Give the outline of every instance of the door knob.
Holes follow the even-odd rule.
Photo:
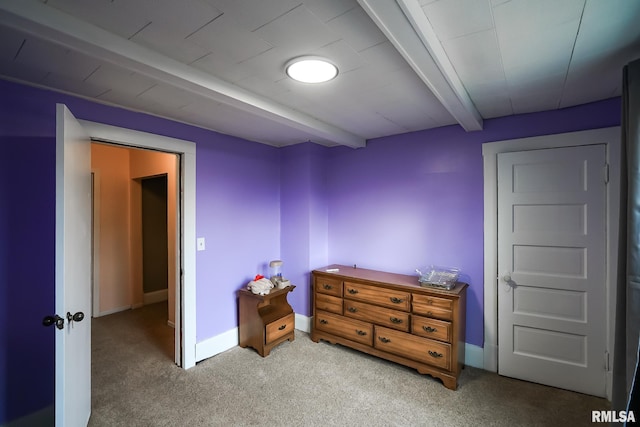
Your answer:
[[[67,319],[69,322],[73,321],[78,322],[82,321],[84,318],[84,313],[82,312],[77,312],[74,314],[73,315],[69,312],[67,312]]]
[[[511,282],[512,280],[510,273],[511,272],[506,272],[498,279],[500,279],[507,283]]]
[[[44,317],[43,322],[43,326],[50,326],[54,324],[55,324],[58,329],[63,329],[64,327],[64,318],[63,318],[56,314],[55,316],[48,316]]]

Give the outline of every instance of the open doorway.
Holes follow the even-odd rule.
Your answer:
[[[180,199],[178,194],[180,170],[179,156],[171,153],[92,142],[92,168],[94,176],[94,288],[93,310],[94,318],[151,305],[156,305],[154,319],[160,309],[165,327],[175,327],[180,314],[180,287],[179,276],[180,266],[179,243],[181,239],[179,223]],[[181,365],[180,353],[181,332],[178,328],[174,334],[175,338],[169,347],[160,344],[159,348],[172,348],[168,356]]]

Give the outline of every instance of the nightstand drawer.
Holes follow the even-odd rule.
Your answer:
[[[451,345],[433,340],[386,328],[375,326],[374,347],[380,350],[396,354],[411,359],[441,368],[446,370],[450,370]]]
[[[276,340],[281,337],[293,331],[295,327],[295,317],[294,312],[290,314],[285,316],[266,325],[266,331],[265,338],[266,344]]]
[[[331,312],[339,314],[343,314],[343,299],[333,296],[325,294],[320,293],[316,293],[315,298],[315,305],[317,310],[322,310]]]
[[[411,294],[407,292],[397,291],[364,284],[344,282],[344,297],[350,299],[361,301],[399,310],[406,311],[410,311],[410,298]]]
[[[315,325],[316,329],[320,330],[367,345],[371,346],[373,337],[373,326],[369,323],[356,320],[330,313],[318,311],[316,312]]]

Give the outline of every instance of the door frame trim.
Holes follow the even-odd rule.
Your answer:
[[[606,340],[610,360],[613,360],[616,290],[614,285],[617,274],[618,234],[618,226],[620,194],[620,126],[606,128],[508,140],[486,143],[482,144],[484,186],[484,344],[483,349],[484,369],[496,373],[498,369],[498,313],[497,290],[498,282],[497,259],[498,248],[497,241],[497,155],[501,153],[542,149],[601,144],[606,145],[606,159],[609,165],[609,180],[606,189],[606,286],[607,335]],[[608,370],[606,377],[606,396],[611,401],[612,370]],[[563,138],[559,145],[558,136]]]
[[[181,348],[180,352],[176,351],[176,361],[178,365],[185,369],[195,366],[196,330],[196,190],[196,142],[179,139],[83,120],[78,120],[92,139],[115,144],[137,148],[145,148],[179,154],[180,162],[180,179],[182,198],[180,217],[182,228],[182,236],[179,242],[179,251],[181,258],[182,280],[180,280],[180,267],[177,271],[178,279],[176,283],[176,313],[181,313],[176,318],[176,349]],[[180,338],[183,339],[180,347]],[[182,337],[179,336],[182,329]]]

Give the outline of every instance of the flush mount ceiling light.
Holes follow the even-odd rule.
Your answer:
[[[338,70],[336,66],[325,58],[310,56],[301,57],[295,58],[287,63],[285,69],[288,76],[293,79],[305,83],[321,83],[331,80],[337,76]]]

